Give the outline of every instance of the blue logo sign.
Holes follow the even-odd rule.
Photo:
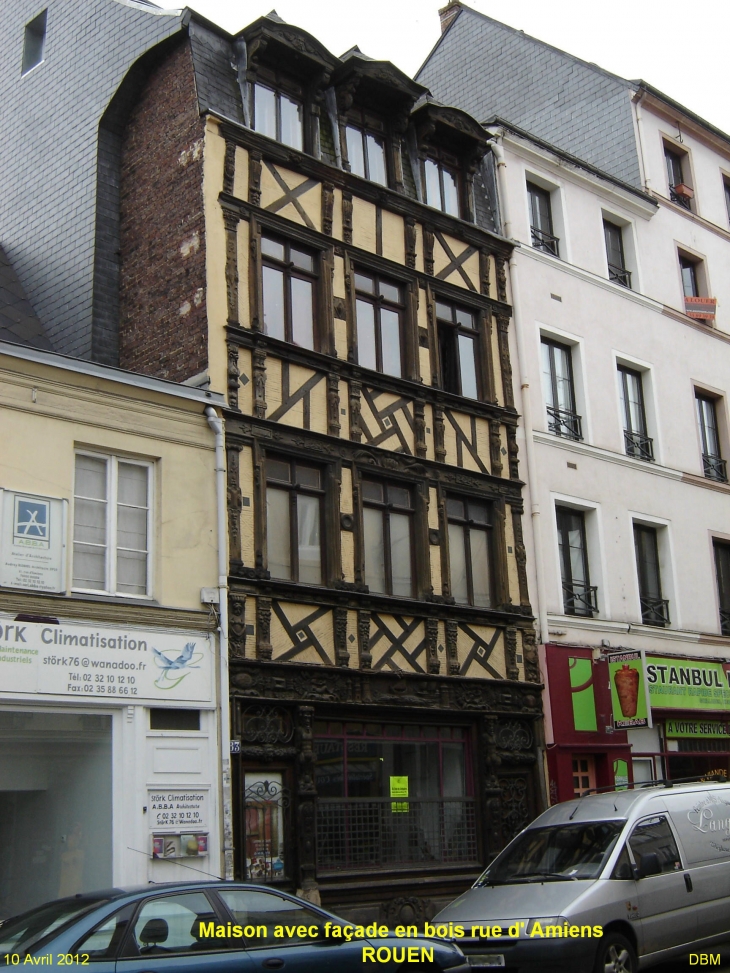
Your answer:
[[[14,536],[14,543],[23,545],[48,547],[50,540],[50,502],[26,497],[16,496],[15,501]]]

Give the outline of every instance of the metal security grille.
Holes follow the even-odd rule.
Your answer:
[[[375,868],[384,866],[449,864],[477,862],[476,816],[474,799],[462,798],[435,800],[395,800],[391,798],[343,800],[320,798],[318,804],[318,872],[360,868]]]
[[[678,740],[678,752],[699,752],[703,753],[714,752],[726,752],[730,751],[730,739],[724,738],[718,739],[682,739]]]

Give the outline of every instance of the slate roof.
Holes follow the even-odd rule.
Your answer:
[[[52,345],[41,323],[26,296],[22,286],[3,248],[0,245],[0,340],[8,341],[44,350],[52,350]]]

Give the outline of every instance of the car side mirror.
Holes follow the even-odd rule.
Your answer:
[[[638,877],[642,878],[653,875],[660,874],[662,870],[658,855],[654,852],[648,852],[641,855],[638,870]]]

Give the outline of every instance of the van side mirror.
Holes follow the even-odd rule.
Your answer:
[[[638,870],[638,877],[641,878],[653,875],[660,874],[662,870],[658,855],[654,852],[648,852],[641,855]]]

